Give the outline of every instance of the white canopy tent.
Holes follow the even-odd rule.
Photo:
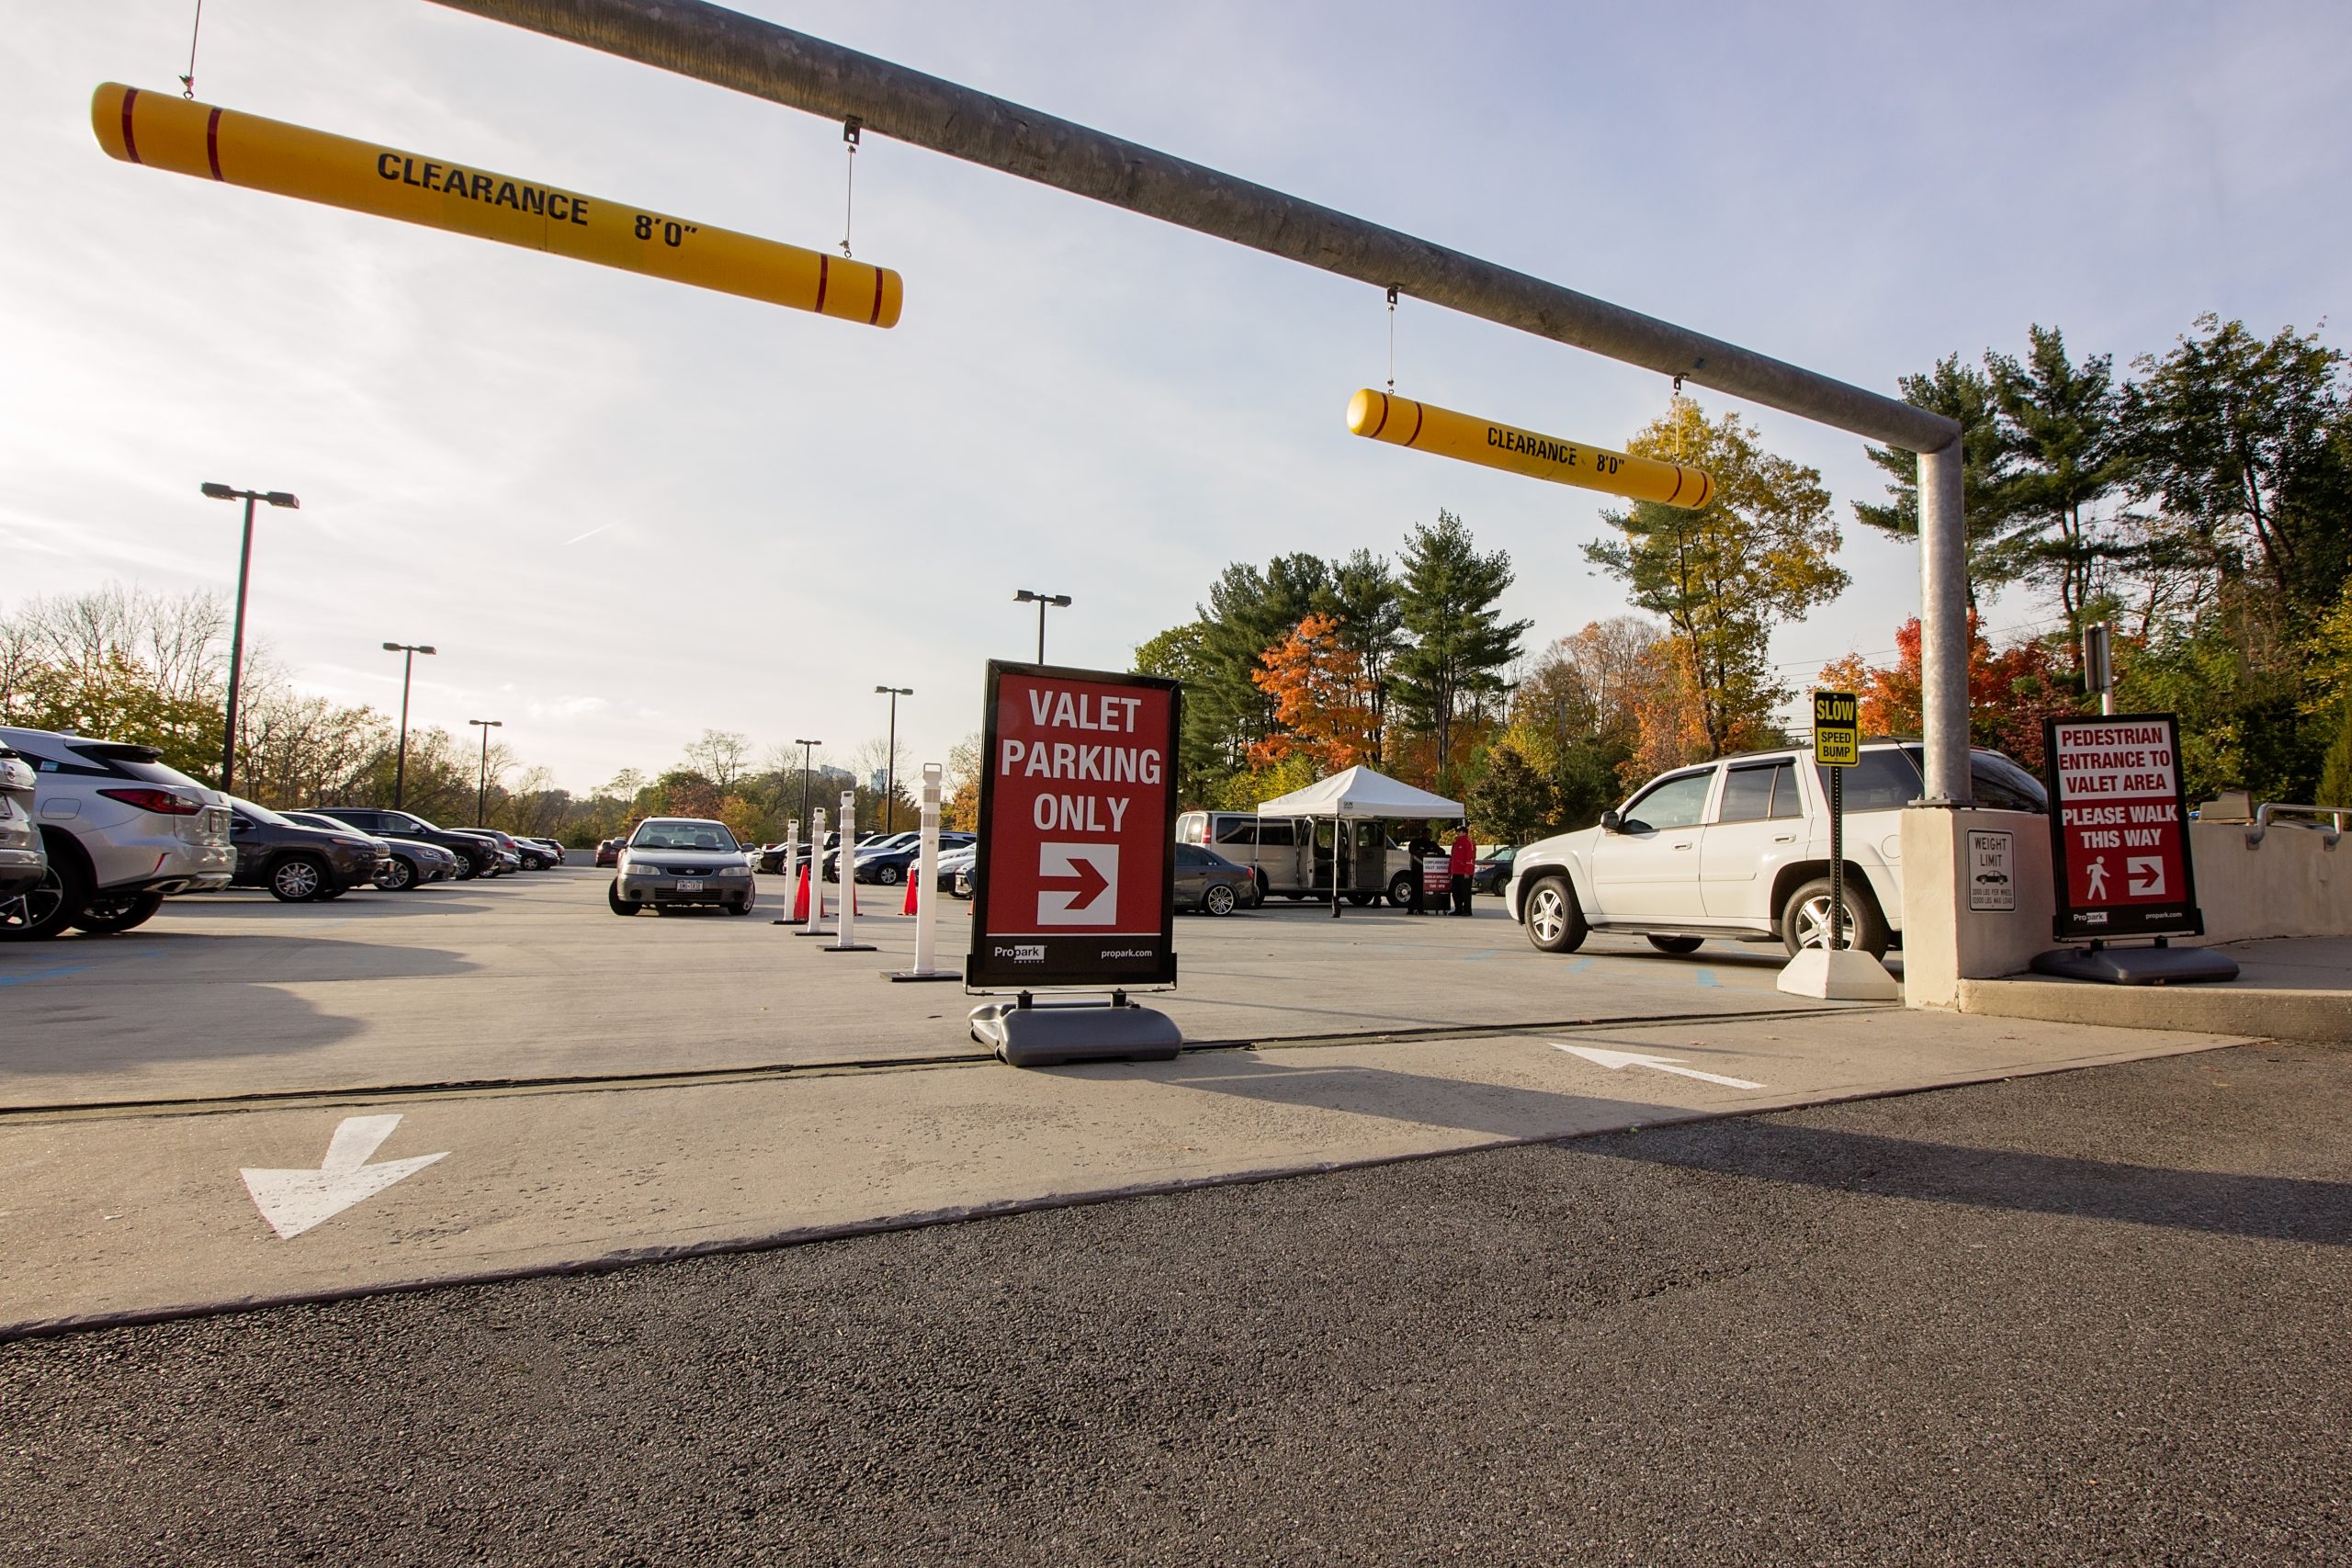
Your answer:
[[[1340,915],[1342,887],[1339,868],[1340,840],[1347,823],[1466,818],[1463,805],[1410,785],[1358,764],[1306,787],[1261,803],[1258,816],[1325,818],[1334,821],[1330,907],[1334,919]]]
[[[1258,815],[1341,818],[1356,820],[1400,820],[1465,818],[1464,805],[1419,789],[1358,764],[1306,787],[1260,804]]]

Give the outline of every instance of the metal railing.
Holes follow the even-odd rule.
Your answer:
[[[2346,818],[2352,818],[2352,807],[2312,806],[2272,802],[2260,805],[2245,838],[2249,850],[2259,846],[2272,823],[2321,831],[2324,835],[2323,847],[2333,851],[2345,829]],[[2318,818],[2326,819],[2324,826]]]

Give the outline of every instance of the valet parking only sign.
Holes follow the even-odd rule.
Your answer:
[[[2052,806],[2051,824],[2056,905],[2053,933],[2060,941],[2135,935],[2198,935],[2204,930],[2195,898],[2175,716],[2159,714],[2045,720],[2045,771]]]
[[[1173,984],[1173,837],[1176,800],[1172,774],[1181,706],[1179,683],[1162,679],[991,660],[989,669],[972,935],[965,982],[974,987],[1128,987]]]

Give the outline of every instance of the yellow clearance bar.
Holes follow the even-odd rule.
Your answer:
[[[1574,443],[1365,388],[1355,392],[1348,410],[1349,429],[1358,435],[1558,483],[1693,509],[1704,507],[1713,496],[1713,480],[1702,469]]]
[[[479,169],[108,82],[92,99],[92,127],[104,151],[119,160],[525,247],[885,329],[898,323],[903,281],[891,270]]]

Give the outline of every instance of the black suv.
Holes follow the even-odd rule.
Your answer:
[[[330,815],[357,829],[379,838],[416,840],[438,845],[458,857],[460,880],[483,874],[497,875],[502,868],[495,840],[476,832],[445,829],[405,811],[342,806],[320,805],[310,809]]]
[[[232,885],[265,887],[280,901],[332,900],[355,887],[369,885],[383,863],[379,843],[356,832],[340,833],[299,824],[266,807],[232,795],[232,840],[237,853]]]

